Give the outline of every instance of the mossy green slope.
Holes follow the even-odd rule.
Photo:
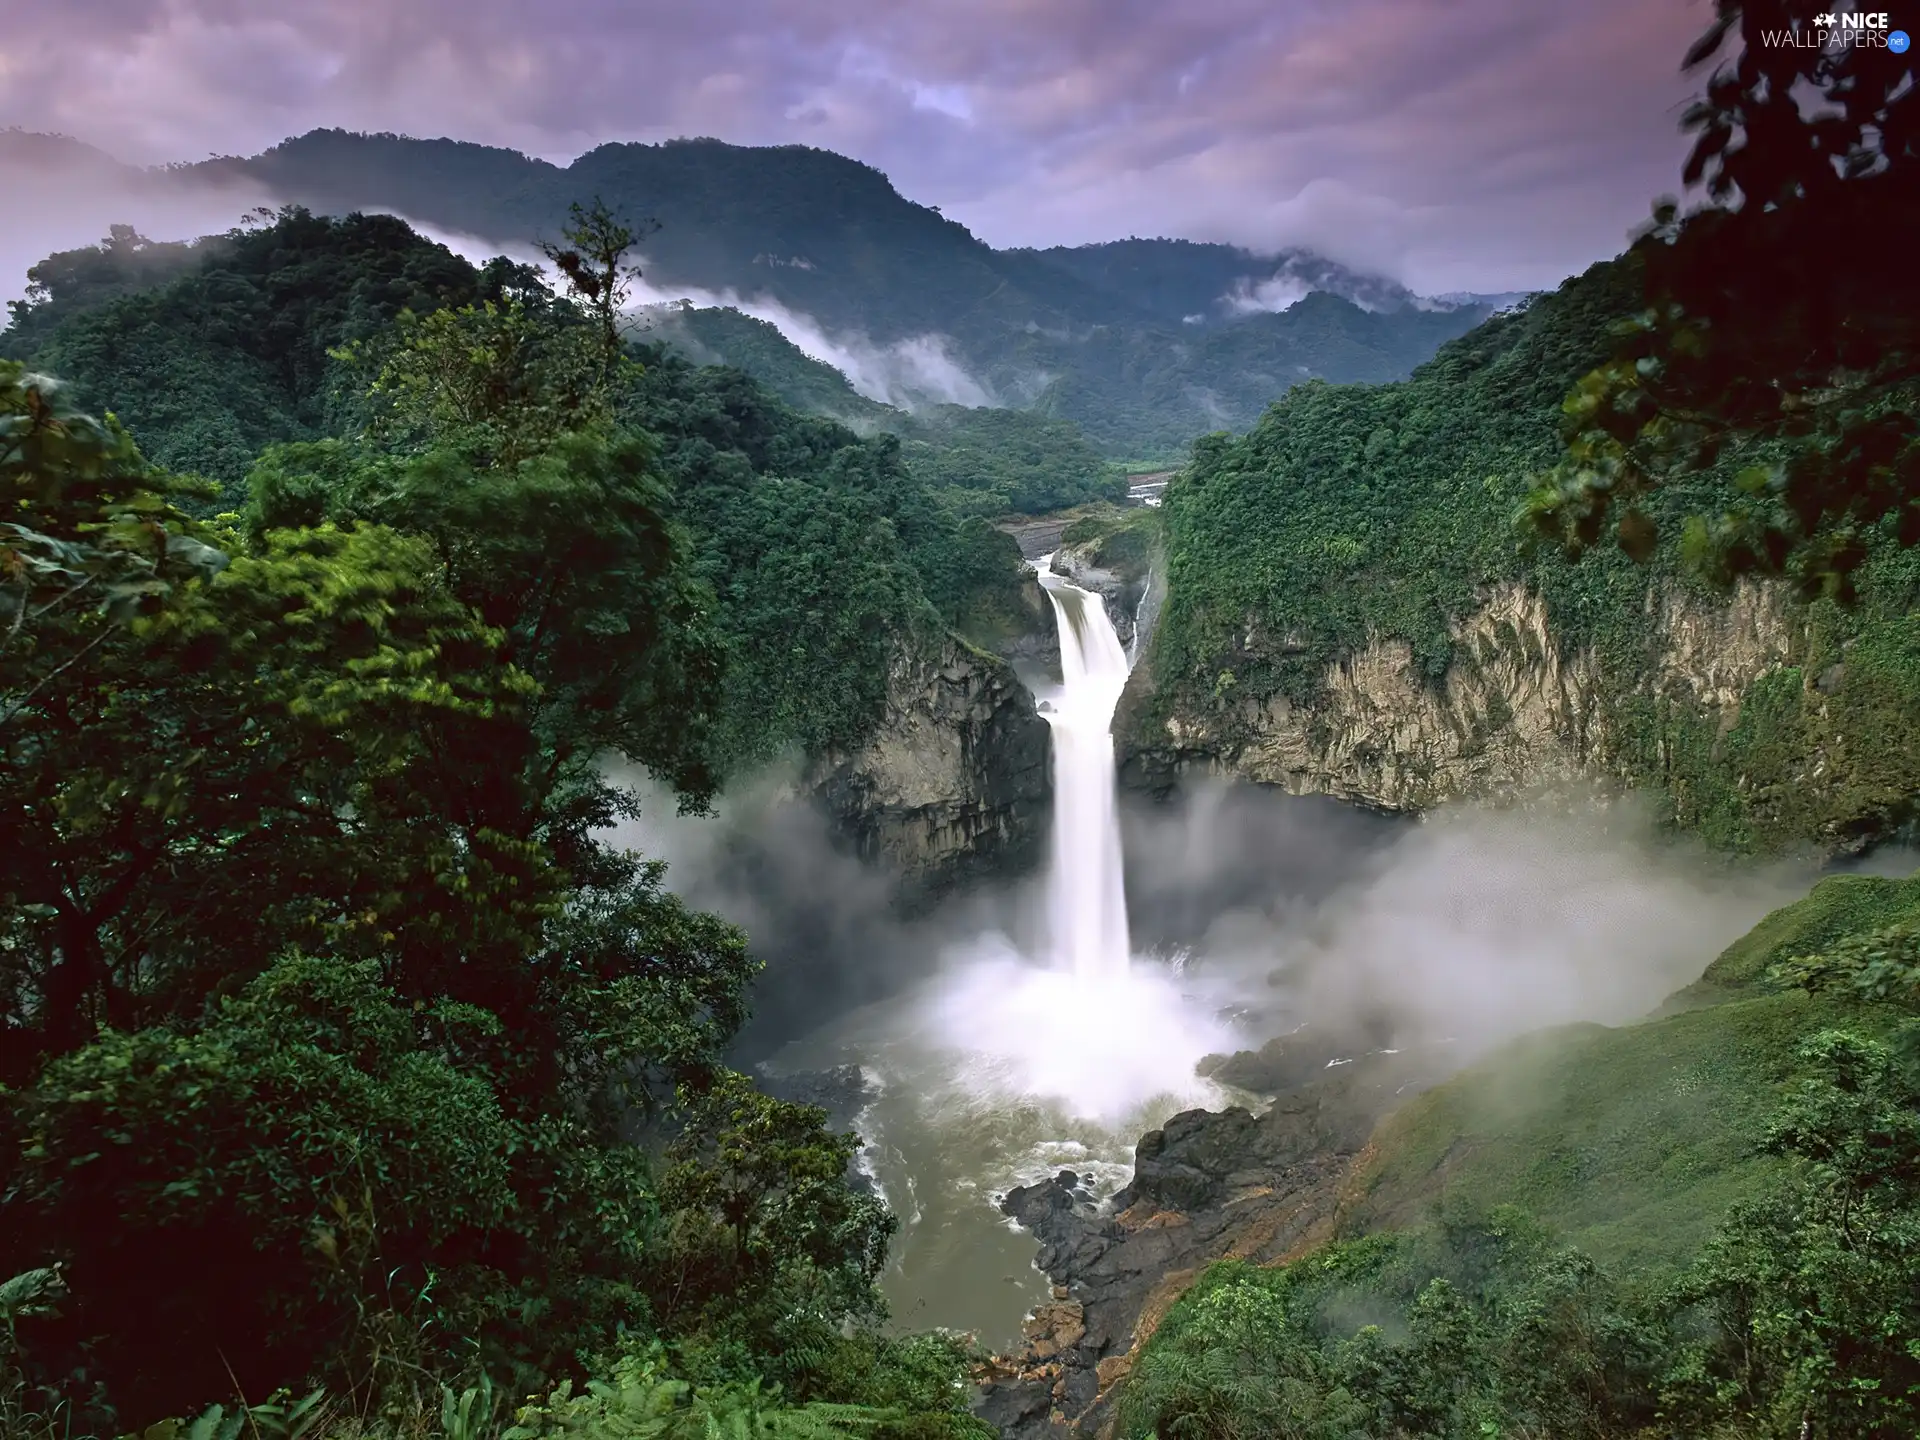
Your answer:
[[[1132,1363],[1112,1408],[1122,1437],[1289,1435],[1297,1440],[1349,1440],[1355,1436],[1582,1435],[1598,1440],[1748,1440],[1805,1433],[1869,1440],[1911,1435],[1920,1395],[1920,1311],[1912,1281],[1920,1251],[1914,1062],[1920,874],[1902,881],[1838,876],[1763,920],[1662,1012],[1632,1026],[1570,1026],[1517,1040],[1404,1106],[1379,1127],[1350,1180],[1334,1240],[1280,1267],[1230,1260],[1213,1264],[1168,1312]],[[1818,955],[1810,973],[1845,974],[1848,950],[1892,956],[1897,986],[1819,982],[1811,993],[1792,987],[1774,967]]]
[[[1865,1004],[1845,992],[1809,996],[1768,981],[1772,966],[1824,949],[1840,938],[1920,917],[1920,876],[1903,880],[1837,875],[1819,883],[1805,899],[1773,913],[1716,959],[1702,978],[1659,1015],[1625,1027],[1577,1026],[1540,1032],[1516,1041],[1399,1109],[1376,1132],[1368,1163],[1356,1178],[1343,1228],[1350,1235],[1420,1223],[1441,1203],[1480,1212],[1515,1203],[1603,1263],[1633,1269],[1682,1261],[1699,1249],[1730,1207],[1767,1184],[1780,1162],[1760,1154],[1758,1140],[1786,1085],[1801,1071],[1795,1052],[1806,1038],[1828,1028],[1882,1035],[1910,1016],[1902,1007]]]

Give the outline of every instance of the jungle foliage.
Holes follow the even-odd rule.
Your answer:
[[[0,1031],[0,1417],[9,1433],[374,1434],[494,1435],[523,1396],[520,1433],[966,1436],[961,1345],[882,1337],[876,1279],[894,1220],[847,1176],[854,1141],[724,1068],[755,968],[740,932],[669,895],[661,867],[598,838],[635,804],[595,763],[608,750],[629,755],[699,805],[756,724],[822,744],[858,719],[841,693],[745,717],[727,708],[765,620],[715,595],[728,567],[754,562],[785,616],[821,586],[819,630],[783,630],[784,684],[797,687],[808,645],[862,684],[894,628],[971,580],[942,542],[959,524],[914,487],[895,450],[795,416],[736,375],[637,361],[564,301],[492,282],[382,221],[322,222],[294,212],[213,248],[213,268],[84,309],[54,329],[44,351],[90,365],[84,390],[0,364]],[[236,479],[181,477],[147,459],[121,422],[79,408],[116,375],[108,359],[174,319],[183,393],[237,421],[261,395],[281,405],[273,444]],[[224,467],[236,434],[166,407],[160,333],[124,374],[155,435]],[[837,537],[839,570],[806,571],[820,536]],[[776,707],[795,692],[761,682],[744,690]],[[561,1381],[605,1376],[576,1400]]]
[[[585,294],[556,300],[530,270],[500,259],[479,270],[387,216],[322,219],[292,208],[157,264],[137,235],[54,257],[35,269],[39,300],[19,307],[0,347],[62,377],[81,404],[112,409],[162,468],[219,482],[179,502],[199,514],[283,506],[254,525],[409,512],[422,527],[450,493],[472,508],[501,502],[491,479],[466,491],[452,470],[517,478],[521,551],[472,556],[473,565],[523,565],[551,588],[525,601],[557,606],[586,554],[541,556],[564,506],[592,502],[567,479],[579,463],[616,467],[661,489],[649,503],[689,549],[685,577],[702,586],[701,643],[673,663],[715,669],[718,694],[674,712],[689,757],[676,774],[691,789],[794,746],[810,753],[859,743],[879,713],[890,650],[917,627],[991,635],[1017,622],[1027,579],[1014,546],[982,519],[1064,453],[1081,467],[1060,484],[1112,483],[1086,446],[1039,419],[1003,440],[992,423],[959,418],[927,430],[910,457],[899,441],[794,411],[738,371],[689,364],[649,336],[628,334]],[[620,231],[619,217],[588,207],[567,233],[594,239],[583,223]],[[608,335],[629,353],[609,369]],[[558,441],[613,428],[616,439]],[[607,595],[633,577],[604,574]],[[592,526],[567,531],[591,549]],[[665,529],[635,543],[666,545]]]

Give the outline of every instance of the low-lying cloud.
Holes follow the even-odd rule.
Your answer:
[[[116,165],[79,147],[36,148],[35,155],[5,143],[7,137],[0,134],[0,195],[5,195],[6,219],[0,226],[0,304],[24,299],[28,291],[28,269],[55,252],[80,248],[100,241],[114,224],[126,224],[152,240],[192,239],[233,229],[252,209],[271,203],[267,193],[245,184],[187,184],[176,180],[164,182],[137,169]]]
[[[730,308],[774,326],[787,340],[808,357],[838,370],[861,396],[879,403],[910,410],[940,403],[982,408],[1000,403],[989,387],[965,368],[945,335],[921,334],[883,345],[860,333],[832,332],[813,318],[765,295],[742,295],[735,290],[663,285],[649,278],[650,267],[640,255],[641,274],[629,297],[629,307],[639,316],[689,303],[698,308]],[[416,231],[478,264],[502,252],[521,262],[545,266],[544,255],[524,244],[504,244],[424,224],[401,214]]]
[[[1804,893],[1816,871],[1810,862],[1733,867],[1687,842],[1657,833],[1639,806],[1564,812],[1450,807],[1389,834],[1366,836],[1343,881],[1328,894],[1306,903],[1285,893],[1286,872],[1305,852],[1326,847],[1324,822],[1304,815],[1268,817],[1266,859],[1275,872],[1269,893],[1222,909],[1193,944],[1194,962],[1275,1015],[1270,1024],[1460,1043],[1464,1056],[1532,1030],[1580,1022],[1620,1025],[1644,1015],[1700,975],[1712,958],[1770,911]],[[1169,821],[1148,843],[1165,846],[1190,827]],[[1249,859],[1230,862],[1248,880]]]

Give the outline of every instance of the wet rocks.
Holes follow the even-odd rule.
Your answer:
[[[905,877],[911,895],[930,899],[966,877],[1021,867],[1035,859],[1049,808],[1049,729],[1009,664],[950,635],[917,644],[903,643],[890,669],[885,710],[879,726],[857,751],[828,754],[812,768],[807,787],[819,798],[839,832],[865,860],[882,862]]]
[[[1108,615],[1123,646],[1131,646],[1135,639],[1137,618],[1152,578],[1147,563],[1102,565],[1095,558],[1104,543],[1102,539],[1063,547],[1053,555],[1050,570],[1078,587],[1100,595]]]
[[[1098,1433],[1133,1359],[1167,1309],[1211,1261],[1230,1257],[1271,1264],[1311,1247],[1329,1233],[1347,1171],[1380,1118],[1404,1097],[1442,1078],[1455,1062],[1443,1049],[1432,1047],[1402,1053],[1380,1052],[1348,1058],[1321,1052],[1311,1078],[1280,1095],[1263,1114],[1244,1108],[1183,1112],[1140,1139],[1133,1180],[1105,1207],[1095,1205],[1084,1183],[1071,1170],[1007,1194],[1001,1208],[1039,1240],[1038,1265],[1067,1296],[1037,1310],[1022,1353],[1002,1359],[984,1389],[977,1411],[1011,1440]]]

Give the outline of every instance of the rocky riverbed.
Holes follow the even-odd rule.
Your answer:
[[[1134,1179],[1106,1206],[1094,1205],[1081,1177],[1069,1170],[1007,1194],[1001,1208],[1039,1241],[1038,1265],[1053,1283],[1052,1299],[1032,1312],[1018,1353],[997,1357],[987,1373],[977,1411],[1011,1440],[1104,1433],[1118,1385],[1167,1310],[1212,1261],[1230,1258],[1277,1264],[1328,1238],[1341,1207],[1344,1182],[1377,1122],[1400,1101],[1445,1077],[1459,1062],[1451,1046],[1440,1043],[1355,1053],[1352,1042],[1303,1031],[1215,1066],[1215,1078],[1274,1096],[1264,1110],[1184,1111],[1138,1141]]]

